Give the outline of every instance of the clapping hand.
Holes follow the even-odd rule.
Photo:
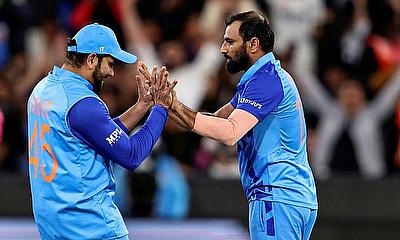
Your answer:
[[[165,84],[164,88],[170,89],[171,96],[169,97],[167,93],[165,96],[165,101],[168,101],[164,104],[160,103],[160,101],[156,102],[165,107],[171,106],[169,107],[173,108],[176,104],[174,103],[176,99],[177,101],[175,89],[173,89],[177,83],[176,80],[172,82],[168,81],[168,76],[169,74],[165,67],[161,68],[158,72],[156,66],[153,67],[152,73],[151,75],[147,67],[144,63],[140,61],[138,64],[138,69],[140,76],[142,76],[145,80],[145,86],[147,90],[148,88],[148,94],[151,94],[152,98],[153,101],[154,99],[156,86],[155,85],[158,81],[158,88]],[[155,86],[151,89],[153,93],[150,92],[150,88],[151,86]],[[163,79],[159,79],[160,77],[161,76],[165,77]],[[163,71],[164,75],[161,75]]]
[[[142,70],[140,69],[146,68],[146,66],[142,61],[138,61],[138,74],[135,76],[137,85],[138,95],[138,102],[140,102],[140,101],[149,106],[152,106],[154,103],[152,95],[150,93],[149,76]]]
[[[168,82],[168,78],[169,74],[164,65],[159,71],[157,67],[158,66],[154,66],[152,70],[152,72],[150,76],[150,86],[149,90],[155,104],[158,104],[162,106],[167,109],[172,105],[173,99],[171,92],[177,83],[175,79],[172,83]]]

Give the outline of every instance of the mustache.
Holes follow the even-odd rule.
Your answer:
[[[228,56],[228,55],[224,53],[223,56],[224,58],[228,60],[232,60],[232,58]]]

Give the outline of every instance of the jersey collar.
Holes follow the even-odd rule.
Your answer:
[[[238,85],[242,85],[246,83],[259,69],[267,63],[270,62],[275,61],[275,58],[272,52],[269,52],[257,60],[242,76]]]
[[[71,81],[78,82],[84,85],[93,91],[93,87],[91,83],[87,80],[81,76],[75,73],[59,67],[58,66],[54,66],[52,72],[51,70],[50,75],[52,75],[61,80],[62,81]]]

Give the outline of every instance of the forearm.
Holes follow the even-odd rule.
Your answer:
[[[126,133],[125,129],[121,129],[116,121],[111,119],[105,106],[99,99],[93,98],[85,98],[74,105],[68,113],[68,123],[72,134],[85,143],[97,153],[108,159],[109,159],[130,170],[135,169],[148,155],[162,132],[168,113],[166,109],[158,105],[154,106],[148,118],[141,129],[137,133],[130,137]]]
[[[258,119],[251,114],[241,109],[237,109],[231,113],[227,119],[218,117],[205,115],[200,113],[196,113],[195,123],[193,129],[193,131],[199,134],[216,140],[224,144],[231,146],[233,145],[241,138],[252,128],[258,123]]]
[[[168,118],[170,119],[177,125],[181,128],[186,129],[184,130],[189,130],[189,131],[191,130],[190,126],[189,126],[178,117],[173,111],[169,111],[169,113]]]
[[[191,130],[193,129],[195,122],[197,112],[191,109],[182,103],[179,102],[175,108],[171,109],[174,114],[185,127]]]
[[[146,158],[150,153],[156,142],[160,136],[164,127],[168,114],[166,110],[159,106],[155,106],[151,112],[148,118],[139,131],[130,137],[131,147],[134,153],[130,159],[126,166],[122,165],[129,170],[133,170],[139,166]],[[125,162],[124,157],[119,157],[121,162]]]
[[[128,43],[133,45],[136,48],[142,44],[144,44],[148,42],[147,38],[143,30],[142,22],[137,12],[137,4],[135,4],[131,5],[129,1],[125,2],[124,0],[123,2],[121,11],[122,19],[122,29],[124,33],[124,35]]]
[[[230,120],[212,116],[209,116],[199,113],[196,116],[195,124],[193,128],[193,132],[195,132],[200,135],[211,138],[220,142],[227,145],[231,145],[235,144],[237,140],[235,138],[235,123]]]
[[[136,125],[149,109],[152,106],[143,102],[139,101],[135,105],[131,107],[119,117],[119,119],[124,126],[129,130],[127,131],[131,131],[135,125]]]

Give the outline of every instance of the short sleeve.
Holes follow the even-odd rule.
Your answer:
[[[237,92],[230,101],[230,104],[235,108],[236,108],[238,101],[238,92]]]
[[[237,104],[236,108],[244,110],[252,114],[257,117],[259,121],[263,121],[279,104],[283,98],[283,90],[281,81],[278,74],[267,74],[264,72],[256,73],[253,78],[247,81],[241,93],[238,97]]]

